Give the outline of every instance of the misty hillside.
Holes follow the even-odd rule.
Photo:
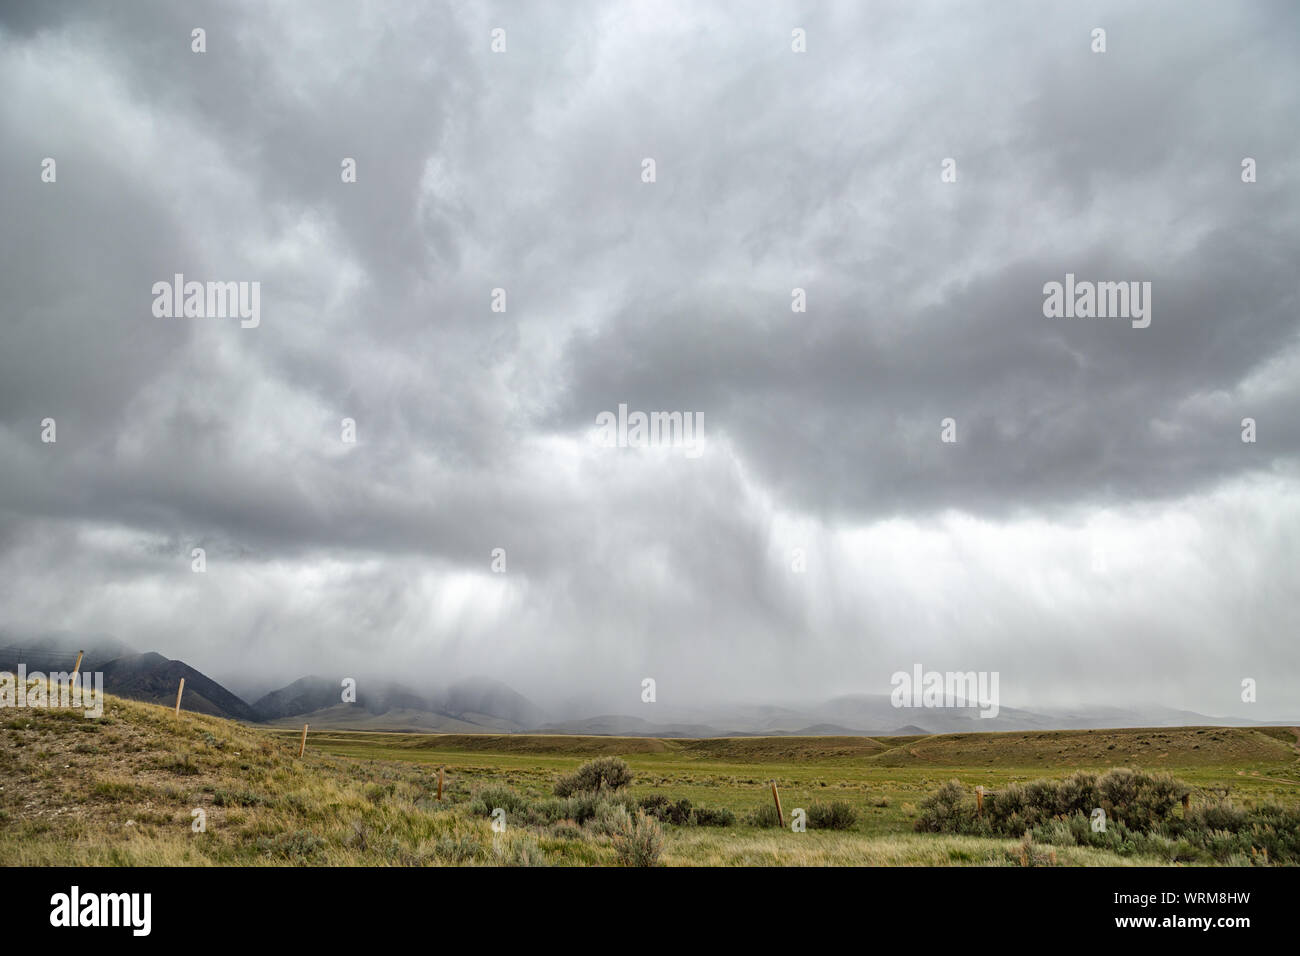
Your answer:
[[[82,669],[99,669],[105,664],[120,657],[138,654],[137,650],[125,642],[110,635],[98,634],[88,635],[69,632],[49,632],[38,634],[26,634],[0,629],[0,667],[12,670],[19,661],[25,662],[29,670],[35,668],[47,671],[70,670],[75,664],[78,651],[84,651]]]
[[[260,698],[253,706],[260,720],[271,721],[301,716],[321,726],[344,726],[353,723],[358,729],[381,725],[391,729],[457,732],[476,727],[496,731],[525,729],[537,726],[544,720],[544,711],[504,683],[480,676],[459,681],[440,691],[428,689],[421,691],[393,682],[362,679],[357,682],[355,703],[344,703],[342,684],[313,676],[304,678]]]
[[[253,707],[261,720],[272,720],[320,711],[339,705],[358,707],[372,715],[382,714],[399,709],[432,710],[431,697],[394,683],[362,680],[357,683],[355,705],[342,705],[343,686],[341,681],[328,680],[315,676],[308,676],[267,694],[254,703]]]
[[[21,661],[31,670],[72,670],[78,647],[86,647],[82,672],[102,671],[105,691],[132,699],[173,706],[179,678],[186,678],[183,709],[248,722],[264,722],[282,726],[308,724],[322,729],[435,733],[539,733],[668,738],[788,736],[828,737],[1099,729],[1133,727],[1288,725],[1298,722],[1293,714],[1250,722],[1160,706],[1075,708],[1057,711],[1036,711],[1002,706],[994,718],[982,717],[980,707],[895,708],[888,695],[853,694],[801,705],[721,705],[708,709],[677,710],[646,703],[639,714],[551,714],[502,681],[480,676],[457,680],[444,688],[414,687],[387,680],[358,679],[354,703],[344,703],[342,683],[314,675],[300,678],[249,703],[192,666],[154,652],[138,653],[117,638],[59,633],[26,638],[22,645],[0,645],[0,669],[15,670]]]
[[[517,724],[522,728],[538,727],[546,718],[545,711],[531,701],[502,682],[483,677],[472,677],[452,684],[439,701],[438,708],[441,712],[454,715],[487,715]]]

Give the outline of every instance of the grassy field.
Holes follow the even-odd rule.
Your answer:
[[[663,825],[662,864],[676,865],[1020,865],[1020,840],[913,832],[921,802],[948,780],[1000,790],[1008,784],[1122,766],[1168,772],[1191,787],[1193,805],[1226,797],[1239,807],[1300,807],[1300,732],[1293,728],[1191,728],[944,735],[924,737],[739,738],[706,740],[510,735],[424,735],[329,731],[310,734],[306,757],[298,759],[298,733],[260,728],[110,697],[100,721],[60,710],[0,711],[0,858],[7,864],[467,865],[616,864],[616,839],[596,821],[580,826],[563,818],[544,825],[510,825],[500,834],[474,805],[474,794],[485,787],[509,787],[521,801],[554,805],[553,781],[594,757],[619,756],[630,765],[635,779],[627,790],[634,799],[657,794],[707,808],[732,810],[737,820],[731,827]],[[776,780],[785,811],[842,800],[857,813],[851,829],[798,832],[749,825],[750,814],[771,802],[768,780]],[[1173,862],[1158,852],[1116,853],[1094,847],[1061,845],[1050,856],[1059,865],[1147,865]],[[436,800],[437,768],[446,768],[444,800]],[[202,811],[204,831],[195,833],[196,811]]]

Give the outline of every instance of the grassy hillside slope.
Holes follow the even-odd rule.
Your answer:
[[[1244,807],[1263,802],[1300,805],[1300,774],[1294,729],[1196,728],[862,738],[735,738],[715,740],[501,735],[414,735],[328,731],[310,734],[305,758],[297,758],[299,735],[108,697],[102,720],[87,720],[74,711],[0,710],[0,860],[15,865],[82,864],[395,864],[612,864],[617,860],[608,835],[561,820],[550,826],[510,826],[500,834],[471,809],[471,795],[485,787],[508,787],[526,801],[549,800],[553,779],[595,756],[621,755],[633,768],[632,796],[658,795],[736,814],[734,827],[665,826],[664,864],[1015,864],[1020,852],[1016,840],[913,833],[918,804],[949,778],[990,787],[1092,767],[1132,766],[1173,772],[1193,786],[1194,801],[1226,794]],[[752,812],[770,803],[769,780],[777,780],[786,812],[834,800],[850,804],[858,816],[851,830],[796,833],[748,825]],[[1171,862],[1071,846],[1060,851],[1058,863],[1085,865]],[[435,799],[437,768],[446,767],[444,801]],[[205,816],[204,832],[194,832],[196,809]]]

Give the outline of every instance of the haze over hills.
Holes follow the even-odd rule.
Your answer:
[[[416,690],[391,681],[363,680],[357,683],[355,703],[344,703],[342,682],[310,676],[263,696],[253,706],[260,720],[271,722],[286,721],[339,729],[355,729],[442,732],[507,732],[535,728],[546,721],[545,712],[505,684],[478,676],[454,682],[446,688]]]
[[[1268,715],[1259,719],[1225,718],[1155,705],[1140,707],[1084,707],[1067,710],[1031,710],[1002,706],[995,717],[982,717],[980,707],[895,708],[888,695],[849,695],[797,705],[720,705],[709,708],[677,708],[645,703],[646,715],[577,713],[571,705],[562,713],[551,713],[500,681],[476,675],[441,687],[410,687],[394,681],[359,679],[354,702],[344,702],[344,682],[313,675],[303,677],[250,703],[186,663],[154,652],[139,653],[115,637],[52,634],[26,639],[21,645],[0,643],[0,669],[13,671],[24,662],[29,670],[71,670],[79,647],[86,651],[81,670],[103,672],[105,691],[128,698],[172,705],[179,680],[185,678],[184,706],[187,710],[245,721],[298,726],[305,722],[322,729],[451,733],[537,733],[684,738],[743,736],[828,736],[936,734],[969,732],[1223,725],[1241,726],[1300,723],[1296,715]],[[13,636],[0,631],[0,641]]]

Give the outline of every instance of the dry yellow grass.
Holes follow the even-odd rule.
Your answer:
[[[1047,758],[1042,748],[1092,747],[1105,739],[1094,734],[986,735],[969,742],[951,736],[903,742],[865,738],[755,738],[715,741],[665,741],[634,738],[350,734],[328,731],[310,738],[305,758],[297,758],[298,734],[270,730],[109,696],[101,720],[87,720],[77,712],[35,709],[0,713],[0,858],[11,865],[609,865],[617,861],[608,833],[561,820],[552,825],[510,826],[502,834],[469,808],[471,791],[482,785],[513,785],[534,801],[548,792],[555,775],[594,754],[626,754],[638,778],[633,791],[734,809],[739,817],[769,798],[765,779],[778,777],[789,808],[832,797],[853,801],[860,818],[853,831],[796,833],[750,827],[666,827],[663,862],[672,865],[1017,865],[1018,841],[910,833],[918,802],[949,774],[931,772],[968,754],[997,753],[1003,780],[1017,774],[1006,765],[1016,743],[1027,746],[1027,759]],[[1255,794],[1296,797],[1294,737],[1252,730],[1109,732],[1126,746],[1167,747],[1193,762],[1205,783],[1228,776]],[[1135,855],[1125,859],[1091,848],[1064,847],[1054,852],[1060,865],[1120,865],[1167,862]],[[1223,762],[1227,748],[1260,765],[1241,779],[1220,767],[1198,767],[1202,747]],[[435,800],[437,766],[449,766],[444,802]],[[881,761],[891,756],[922,767],[893,769]],[[205,817],[203,832],[194,832],[195,810]]]

